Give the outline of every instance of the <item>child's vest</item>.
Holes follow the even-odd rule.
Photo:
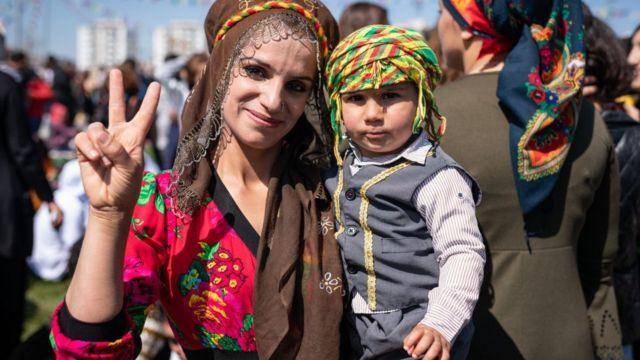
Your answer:
[[[464,171],[455,161],[440,149],[431,150],[424,165],[401,158],[390,165],[366,165],[352,176],[349,165],[354,162],[354,155],[349,150],[344,162],[343,177],[339,200],[339,217],[336,221],[336,237],[341,248],[342,260],[350,294],[355,290],[366,300],[370,309],[378,311],[401,309],[427,302],[428,291],[438,285],[439,266],[435,255],[431,236],[424,220],[413,204],[412,199],[419,186],[428,178],[442,168],[452,166]],[[338,189],[338,174],[326,179],[326,185],[333,195]],[[478,195],[479,188],[474,184],[474,197]]]

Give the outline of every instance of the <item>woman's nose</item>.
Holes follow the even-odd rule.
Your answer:
[[[262,89],[261,100],[262,106],[271,114],[283,112],[285,107],[285,99],[283,95],[283,90],[284,86],[276,81],[274,81],[269,84],[265,84],[266,86]]]

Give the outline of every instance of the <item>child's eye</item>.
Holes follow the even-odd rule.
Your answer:
[[[266,78],[266,72],[264,69],[259,66],[253,65],[247,65],[243,67],[244,72],[250,77],[256,79],[262,79]]]
[[[389,93],[383,93],[382,95],[382,99],[384,100],[388,100],[395,99],[401,96],[399,95],[401,94],[391,92]]]
[[[364,100],[364,98],[362,95],[356,94],[351,94],[353,95],[349,95],[344,99],[348,102],[354,102],[352,103],[360,102]]]

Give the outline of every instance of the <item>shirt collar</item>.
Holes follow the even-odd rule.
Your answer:
[[[367,157],[362,155],[356,144],[349,140],[349,145],[354,154],[354,160],[353,165],[357,166],[374,165],[386,165],[394,162],[402,158],[423,165],[425,164],[428,155],[433,146],[431,142],[423,130],[416,139],[399,153],[372,157]]]

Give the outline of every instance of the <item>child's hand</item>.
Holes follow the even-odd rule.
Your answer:
[[[423,358],[431,360],[435,359],[442,360],[450,360],[450,344],[439,332],[434,329],[418,323],[414,328],[409,335],[405,337],[403,344],[404,350],[415,359]]]

